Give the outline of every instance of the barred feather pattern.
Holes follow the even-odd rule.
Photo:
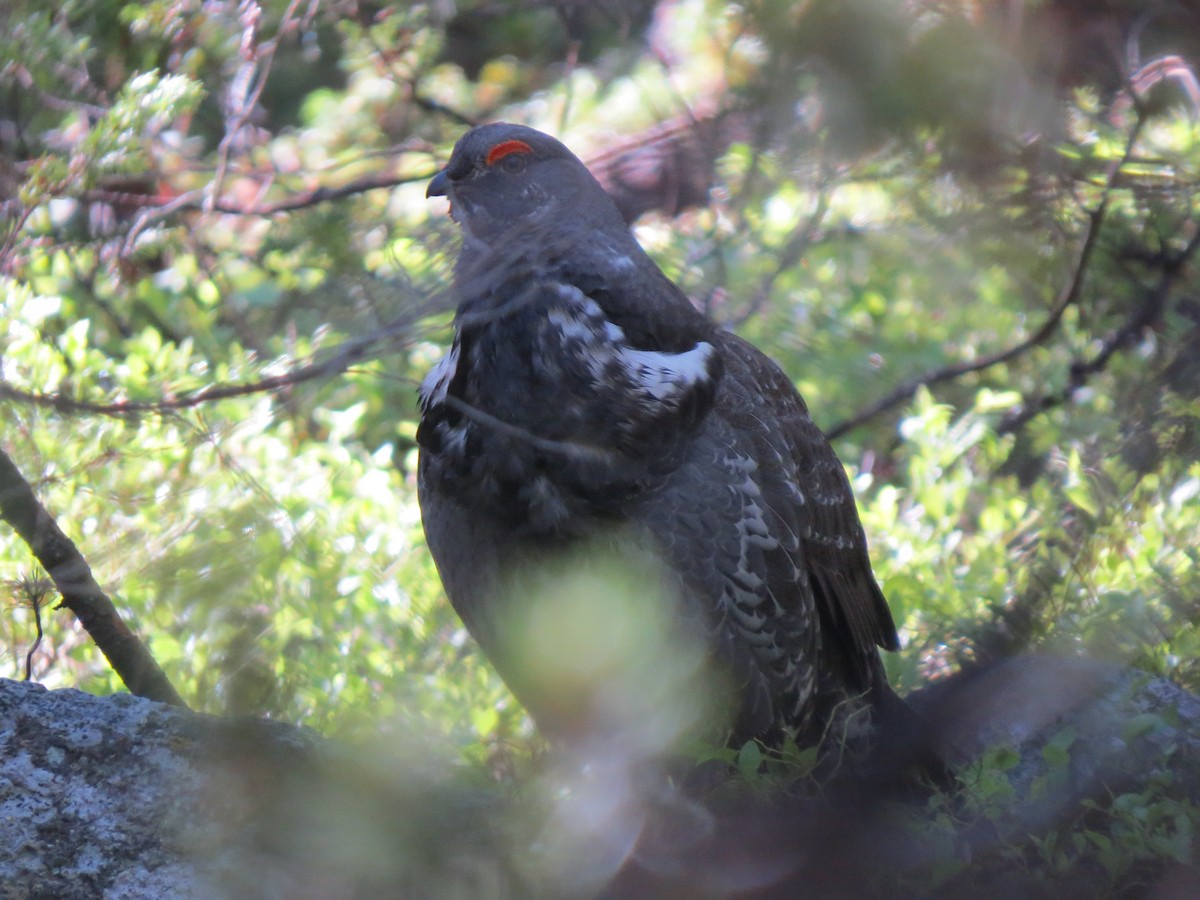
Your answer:
[[[447,195],[466,239],[455,276],[459,298],[453,347],[421,385],[419,494],[428,542],[454,607],[507,678],[493,594],[508,560],[580,542],[620,526],[631,555],[652,547],[672,574],[683,616],[706,632],[713,661],[728,673],[738,694],[731,742],[795,733],[802,742],[815,742],[846,706],[868,707],[890,696],[877,649],[897,647],[896,627],[873,575],[849,480],[789,378],[756,348],[705,319],[644,253],[594,179],[568,150],[550,137],[520,126],[494,125],[467,133],[430,192]],[[490,149],[513,139],[529,150],[499,169],[487,163]],[[553,730],[543,711],[532,709],[541,726]]]

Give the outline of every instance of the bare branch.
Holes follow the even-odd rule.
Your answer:
[[[311,190],[291,195],[273,203],[242,206],[219,200],[213,201],[211,210],[221,214],[268,217],[279,213],[299,210],[372,190],[390,188],[405,184],[430,180],[436,171],[418,175],[400,176],[365,176],[338,187],[319,186]],[[145,211],[131,230],[135,233],[142,231],[150,223],[180,211],[202,209],[204,205],[201,191],[192,191],[181,195],[164,204],[160,197],[99,189],[81,192],[78,197],[85,202],[117,203],[129,207],[142,207]]]
[[[410,82],[411,90],[410,96],[413,103],[422,109],[445,117],[467,128],[480,124],[476,119],[460,111],[419,93],[414,82]]]
[[[274,39],[256,47],[258,27],[262,12],[257,3],[247,7],[243,13],[244,26],[242,51],[243,61],[229,89],[231,108],[224,135],[218,147],[216,169],[213,180],[206,186],[205,208],[211,210],[220,191],[233,143],[246,125],[262,94],[282,36],[289,30],[300,0],[291,0],[283,14]]]
[[[904,383],[875,403],[851,417],[825,430],[829,439],[834,440],[863,425],[879,415],[912,398],[919,389],[959,378],[967,374],[978,372],[1009,361],[1046,342],[1056,329],[1067,309],[1078,300],[1085,274],[1107,206],[1107,197],[1091,215],[1088,228],[1069,281],[1060,294],[1049,314],[1038,329],[1026,339],[1011,347],[972,361],[950,365],[925,373]]]
[[[776,254],[775,266],[761,280],[751,300],[729,325],[735,329],[760,313],[769,299],[776,282],[783,273],[793,267],[804,257],[816,236],[828,210],[829,202],[829,179],[823,178],[816,188],[816,201],[812,212],[797,224],[783,249]]]
[[[1084,282],[1108,208],[1117,177],[1130,158],[1145,121],[1144,115],[1139,115],[1127,138],[1123,154],[1108,167],[1103,193],[1097,207],[1089,213],[1087,227],[1069,279],[1060,292],[1046,319],[1029,337],[1013,346],[975,360],[942,367],[909,380],[869,407],[826,430],[829,439],[834,440],[867,423],[879,415],[912,398],[919,389],[952,380],[1008,362],[1043,344],[1053,335],[1068,308],[1077,303],[1081,295]]]
[[[402,184],[427,181],[436,175],[436,171],[414,176],[373,176],[356,179],[341,187],[333,188],[323,186],[304,193],[298,194],[270,204],[259,204],[248,208],[240,207],[220,201],[213,202],[212,209],[217,212],[239,215],[271,216],[277,213],[301,209],[330,201],[339,200],[352,195],[376,189],[395,187]]]
[[[1061,391],[1026,401],[1020,408],[1004,418],[997,427],[997,432],[1003,434],[1014,432],[1040,413],[1064,404],[1093,376],[1103,371],[1116,354],[1131,344],[1142,331],[1160,318],[1170,295],[1184,269],[1200,249],[1200,227],[1198,227],[1186,246],[1179,254],[1164,263],[1159,281],[1150,293],[1130,314],[1122,325],[1107,336],[1098,351],[1088,360],[1077,359],[1071,363],[1068,383]]]
[[[374,334],[346,341],[327,359],[298,366],[283,374],[245,383],[209,385],[175,397],[141,401],[122,401],[107,403],[75,399],[58,394],[27,391],[0,381],[0,398],[57,411],[66,414],[92,414],[125,418],[142,414],[160,414],[186,409],[229,398],[273,392],[322,377],[340,374],[367,357],[370,351],[379,345],[406,339],[410,336],[414,318],[418,313],[414,312],[394,321]],[[431,301],[428,309],[433,309],[437,303]]]
[[[135,695],[178,706],[187,706],[143,643],[126,625],[110,599],[95,581],[89,566],[74,544],[59,527],[53,517],[38,501],[32,489],[8,456],[0,449],[0,515],[26,543],[50,576],[62,598],[62,604],[73,612],[130,691]]]
[[[612,464],[617,456],[616,452],[603,447],[574,442],[563,441],[543,438],[530,431],[502,420],[464,401],[453,395],[447,394],[443,400],[447,405],[471,419],[503,436],[523,442],[536,449],[572,460],[589,461]]]

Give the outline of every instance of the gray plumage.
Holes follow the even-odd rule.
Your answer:
[[[455,277],[459,300],[453,348],[421,385],[419,491],[427,539],[452,604],[543,729],[555,731],[554,715],[538,707],[538,685],[527,684],[505,645],[495,591],[511,562],[551,557],[597,535],[631,554],[653,552],[669,571],[688,632],[703,635],[714,665],[728,672],[735,688],[733,741],[794,731],[803,743],[818,740],[838,704],[859,696],[866,707],[891,700],[877,650],[899,644],[891,615],[872,573],[852,492],[843,469],[790,380],[760,351],[706,319],[645,254],[595,179],[561,143],[533,129],[501,123],[472,129],[457,143],[447,168],[430,183],[430,195],[446,195],[465,238]]]

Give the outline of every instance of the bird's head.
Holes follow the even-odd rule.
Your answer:
[[[543,219],[563,224],[577,222],[608,225],[615,219],[621,221],[611,200],[585,166],[567,147],[551,136],[525,126],[506,123],[494,123],[472,128],[457,141],[447,166],[429,182],[426,197],[445,196],[450,202],[452,216],[468,237],[491,247],[508,231],[523,224]]]

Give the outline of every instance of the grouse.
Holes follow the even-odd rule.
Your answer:
[[[801,743],[816,744],[842,710],[856,706],[871,715],[897,699],[887,686],[878,649],[898,648],[896,627],[871,570],[866,542],[846,473],[789,378],[766,355],[701,314],[643,250],[608,196],[580,160],[556,139],[529,127],[498,122],[473,128],[459,139],[445,168],[428,184],[427,197],[445,196],[464,238],[455,271],[456,313],[453,345],[420,386],[418,495],[427,541],[452,606],[543,731],[559,728],[561,712],[520,667],[520,649],[510,640],[501,588],[509,567],[548,560],[592,539],[631,559],[645,553],[661,561],[676,597],[681,634],[699,635],[708,660],[730,684],[729,741],[794,735]]]

